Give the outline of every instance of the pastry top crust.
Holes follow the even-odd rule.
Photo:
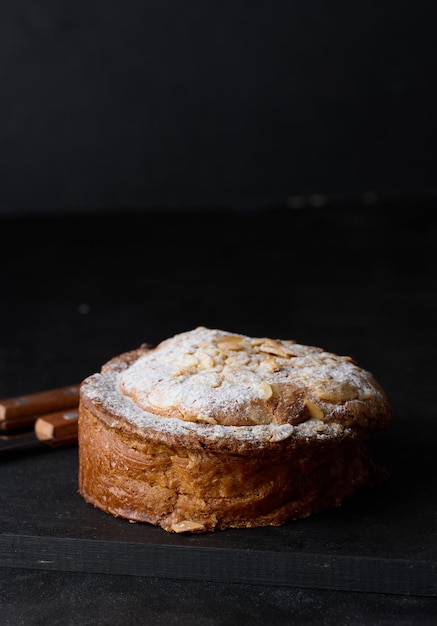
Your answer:
[[[100,373],[88,377],[81,385],[81,403],[97,411],[102,419],[115,428],[127,428],[139,434],[147,431],[150,436],[180,443],[188,437],[191,445],[233,448],[237,451],[255,447],[266,447],[287,440],[287,445],[297,444],[300,438],[366,437],[372,432],[386,428],[392,417],[391,407],[385,393],[371,373],[359,367],[350,357],[333,354],[318,347],[302,345],[290,340],[259,338],[199,326],[193,330],[178,334],[153,347],[145,345],[136,350],[115,357],[103,366]]]

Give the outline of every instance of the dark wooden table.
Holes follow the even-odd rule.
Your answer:
[[[6,218],[1,221],[0,276],[2,299],[0,334],[0,398],[78,382],[116,354],[200,325],[253,334],[292,338],[353,356],[381,382],[393,403],[395,416],[391,429],[368,444],[390,471],[390,481],[374,490],[362,490],[341,507],[277,528],[234,530],[194,536],[171,535],[158,528],[115,519],[87,505],[77,493],[77,448],[40,449],[1,458],[0,555],[0,606],[3,623],[10,624],[200,624],[435,624],[437,619],[437,495],[434,482],[437,405],[435,398],[437,223],[435,210],[412,203],[400,206],[230,212],[218,211],[120,213]]]

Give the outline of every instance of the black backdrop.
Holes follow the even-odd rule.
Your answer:
[[[333,524],[305,527],[302,546],[319,546],[322,554],[361,555],[388,556],[395,575],[370,578],[367,556],[347,584],[368,584],[379,593],[226,584],[68,571],[80,558],[58,551],[55,564],[47,558],[47,544],[36,553],[22,548],[37,533],[56,542],[62,532],[68,546],[82,532],[100,534],[97,525],[72,525],[76,511],[74,450],[16,460],[1,472],[0,541],[12,549],[0,550],[0,604],[5,623],[125,624],[127,615],[142,622],[148,614],[155,623],[221,624],[239,619],[242,624],[288,624],[291,617],[324,625],[386,623],[435,624],[435,597],[413,595],[419,590],[435,591],[436,567],[435,514],[435,460],[436,420],[434,359],[436,340],[436,218],[420,200],[436,205],[435,27],[436,1],[293,0],[288,2],[196,2],[4,0],[0,4],[0,277],[3,301],[0,316],[0,396],[5,397],[71,383],[97,370],[107,359],[144,341],[155,342],[199,324],[255,334],[290,337],[353,356],[376,375],[392,399],[396,419],[379,449],[393,476],[385,491],[339,510]],[[408,595],[381,594],[389,585],[409,587]],[[38,503],[53,504],[45,525]],[[175,208],[170,229],[166,214],[153,209]],[[268,207],[249,216],[234,209]],[[47,458],[51,472],[32,462]],[[326,580],[336,582],[326,569]]]
[[[378,200],[428,199],[436,197],[435,159],[436,127],[435,104],[435,72],[437,53],[435,42],[436,2],[430,1],[333,0],[253,1],[228,0],[178,3],[173,1],[99,0],[88,2],[44,0],[8,0],[0,4],[0,213],[61,210],[166,207],[255,207],[288,204],[294,207],[350,201],[375,204]]]

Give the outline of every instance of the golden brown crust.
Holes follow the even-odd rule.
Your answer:
[[[284,448],[275,456],[241,456],[221,451],[193,450],[177,446],[169,446],[141,439],[129,432],[114,432],[87,409],[82,408],[80,415],[80,433],[81,459],[79,480],[81,494],[89,502],[115,516],[159,525],[167,531],[180,532],[184,530],[203,532],[230,527],[249,527],[283,524],[286,520],[304,517],[330,506],[340,505],[346,497],[368,483],[375,470],[368,454],[361,442],[350,440],[303,443],[294,449],[293,455]]]
[[[162,342],[156,349],[146,346],[115,357],[82,383],[79,411],[79,490],[85,500],[113,515],[158,525],[170,532],[206,532],[216,529],[280,524],[341,503],[375,475],[375,468],[362,441],[374,431],[386,427],[391,419],[391,408],[383,391],[370,374],[361,369],[348,358],[330,354],[320,349],[283,341],[253,338],[200,328]],[[181,374],[181,363],[190,370]],[[207,385],[198,395],[199,385]]]

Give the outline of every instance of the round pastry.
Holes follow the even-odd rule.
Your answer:
[[[79,493],[89,503],[114,516],[157,525],[170,532],[204,532],[234,527],[276,526],[341,504],[360,488],[378,479],[380,472],[365,446],[365,440],[373,433],[387,427],[392,417],[391,407],[384,391],[371,374],[357,365],[352,358],[335,354],[290,340],[251,337],[221,330],[198,327],[165,340],[155,347],[145,344],[137,349],[115,357],[81,383],[78,433],[79,451]]]

